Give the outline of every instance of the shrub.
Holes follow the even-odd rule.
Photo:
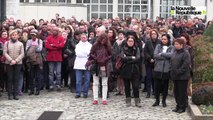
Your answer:
[[[193,72],[194,72],[193,80],[195,80],[192,82],[198,83],[209,82],[213,82],[213,49],[213,38],[212,40],[208,39],[207,41],[207,37],[202,36],[198,36],[192,39],[193,40],[194,58],[194,68]]]
[[[197,105],[213,105],[213,86],[211,85],[206,85],[204,86],[203,86],[194,91],[192,95],[192,102]]]

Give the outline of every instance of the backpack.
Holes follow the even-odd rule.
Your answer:
[[[33,65],[41,65],[42,63],[42,56],[41,52],[37,52],[37,50],[36,52],[37,46],[31,46],[27,49],[26,53],[27,61],[28,62]],[[38,38],[38,46],[40,43],[39,41],[40,41]]]

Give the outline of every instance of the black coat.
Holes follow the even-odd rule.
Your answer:
[[[135,46],[131,48],[126,45],[121,49],[121,59],[123,63],[123,65],[120,72],[121,77],[125,78],[126,79],[136,78],[140,76],[140,52],[139,48]],[[135,59],[132,58],[134,55]]]
[[[185,31],[183,27],[176,28],[178,27],[174,26],[172,30],[173,32],[173,37],[176,38],[181,37],[179,36],[185,32]]]
[[[157,45],[162,43],[161,42],[158,38],[154,43],[152,40],[148,40],[145,45],[144,50],[144,55],[145,59],[144,63],[147,65],[154,67],[154,64],[149,62],[151,61],[149,60],[154,59],[154,51]]]
[[[171,79],[174,80],[189,80],[190,78],[190,68],[191,62],[190,55],[188,51],[184,49],[179,49],[181,50],[175,50],[175,51],[171,58]]]

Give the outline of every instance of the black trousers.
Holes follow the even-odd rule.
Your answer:
[[[187,93],[187,88],[188,80],[175,80],[173,81],[174,85],[174,92],[175,100],[177,105],[175,106],[179,109],[181,109],[185,110],[187,106],[188,101],[187,103],[188,98]]]
[[[169,79],[158,79],[156,78],[154,83],[156,84],[154,84],[155,88],[155,97],[158,102],[160,99],[160,95],[161,91],[163,95],[163,100],[165,101],[168,94]]]
[[[17,96],[18,92],[18,89],[19,77],[22,65],[18,64],[14,65],[7,65],[8,73],[8,96],[14,95],[12,96]]]
[[[41,72],[41,68],[40,70],[39,65],[31,65],[30,68],[30,79],[29,84],[30,82],[30,88],[31,92],[34,92],[35,87],[37,91],[40,91],[41,87],[41,77],[42,79]]]
[[[44,61],[43,64],[43,72],[42,70],[43,73],[41,81],[41,86],[44,87],[45,85],[46,89],[49,89],[49,69],[48,62]]]
[[[71,89],[76,89],[76,73],[74,69],[72,67],[70,70],[70,80],[71,78],[70,85],[70,89],[73,90]]]
[[[69,72],[67,68],[68,65],[67,60],[65,60],[62,62],[61,71],[61,85],[65,84],[64,85],[66,88],[68,85],[68,80]]]
[[[131,96],[131,89],[130,84],[132,84],[133,94],[134,94],[134,98],[139,98],[139,88],[140,82],[139,77],[134,77],[130,79],[128,79],[124,78],[125,92],[126,98],[132,97]]]
[[[7,71],[5,71],[6,65],[6,64],[0,62],[0,86],[2,89],[3,92],[5,88],[6,91],[8,86],[7,81]]]

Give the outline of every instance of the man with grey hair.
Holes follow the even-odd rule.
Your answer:
[[[91,44],[94,44],[99,36],[104,33],[105,33],[105,29],[106,30],[103,26],[99,27],[98,27],[96,31],[96,37],[89,41]]]

